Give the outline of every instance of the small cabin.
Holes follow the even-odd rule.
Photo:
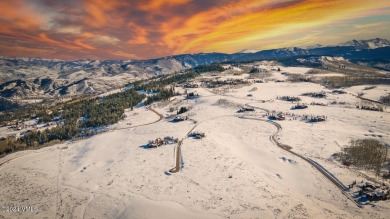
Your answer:
[[[326,117],[324,116],[313,116],[308,118],[308,122],[321,122],[326,121]]]
[[[155,148],[159,147],[163,145],[172,144],[174,144],[178,142],[178,139],[171,136],[165,136],[167,137],[162,138],[164,139],[158,138],[154,140],[149,141],[147,145],[150,148]]]
[[[253,112],[256,110],[253,108],[242,107],[244,108],[240,108],[237,112],[238,113],[249,112]]]
[[[194,99],[199,98],[199,94],[192,92],[191,92],[187,94],[186,97],[188,99]]]
[[[164,136],[163,143],[166,144],[174,144],[178,142],[178,138],[174,138],[173,136],[166,136],[165,138]]]
[[[174,122],[178,122],[187,120],[189,118],[187,116],[183,117],[184,116],[176,116],[173,120]]]
[[[272,114],[268,116],[268,119],[271,120],[277,120],[282,121],[280,120],[285,120],[285,117],[281,114],[274,115]]]

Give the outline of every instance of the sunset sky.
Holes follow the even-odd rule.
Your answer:
[[[245,49],[254,49],[259,50],[295,46],[302,47],[315,44],[331,45],[353,39],[390,38],[390,0],[287,0],[283,1],[271,0],[170,0],[93,0],[0,0],[0,56],[14,56],[71,59],[146,59],[185,53],[208,52],[217,52],[232,53]]]

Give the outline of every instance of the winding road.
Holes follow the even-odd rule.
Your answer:
[[[152,122],[138,125],[126,127],[120,128],[110,129],[114,131],[117,130],[122,130],[129,129],[137,127],[145,126],[153,124],[158,122],[162,120],[163,119],[163,115],[154,110],[151,106],[149,106],[145,108],[153,112],[160,117],[159,118],[159,119]]]
[[[278,123],[270,120],[247,117],[242,116],[244,117],[240,117],[238,118],[256,120],[266,122],[271,124],[275,126],[276,127],[276,131],[270,136],[270,141],[282,149],[302,159],[310,164],[316,169],[324,176],[341,190],[342,194],[343,194],[350,200],[360,208],[363,206],[361,205],[349,195],[345,192],[349,189],[347,187],[331,173],[325,168],[317,162],[293,151],[292,152],[293,147],[289,145],[284,144],[278,141],[277,136],[281,131],[282,130],[282,126]],[[268,112],[270,111],[257,107],[251,106],[248,104],[245,105],[253,108],[258,109]]]
[[[266,122],[271,124],[275,126],[276,127],[276,131],[270,136],[270,141],[282,149],[298,157],[299,157],[310,164],[316,169],[324,176],[341,190],[342,193],[355,204],[359,207],[363,207],[355,200],[349,195],[345,192],[349,189],[346,186],[331,173],[325,168],[317,162],[311,159],[292,151],[293,147],[289,145],[285,144],[282,143],[278,141],[277,136],[281,131],[282,130],[282,126],[278,123],[274,121],[269,120],[242,116],[238,118],[256,120]],[[260,110],[269,113],[270,111],[266,109],[252,106],[248,103],[244,106]],[[211,91],[206,89],[208,91],[216,95],[234,98],[236,99],[240,99],[249,100],[246,98],[242,98],[226,95],[217,94]],[[258,101],[260,103],[264,101]]]
[[[289,145],[284,144],[278,141],[277,136],[281,131],[282,130],[282,126],[278,123],[274,121],[262,119],[250,118],[246,117],[242,117],[240,118],[246,119],[250,119],[262,121],[267,122],[275,126],[276,127],[276,131],[270,136],[270,141],[279,147],[288,152],[294,155],[299,157],[307,162],[317,169],[320,172],[334,184],[340,189],[343,191],[347,190],[347,187],[339,180],[332,174],[321,165],[315,161],[311,159],[292,151],[293,147]],[[264,109],[257,107],[251,106],[248,104],[245,105],[256,109],[264,110]],[[270,112],[267,109],[266,112]]]

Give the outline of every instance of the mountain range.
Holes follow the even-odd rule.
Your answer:
[[[295,57],[318,56],[333,56],[342,57],[353,62],[374,67],[379,67],[385,70],[390,70],[390,40],[377,38],[369,40],[353,40],[334,46],[327,46],[317,45],[305,48],[300,48],[296,47],[266,50],[259,51],[253,50],[246,50],[232,54],[218,53],[207,53],[183,54],[148,60],[67,60],[32,58],[20,58],[0,57],[0,96],[7,98],[44,97],[71,94],[93,94],[106,92],[113,89],[122,87],[130,82],[141,79],[145,79],[153,76],[172,73],[181,71],[187,68],[218,62],[235,61],[246,61],[264,59],[283,59]]]

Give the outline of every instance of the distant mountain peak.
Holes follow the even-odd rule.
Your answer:
[[[354,47],[357,49],[374,49],[379,48],[386,47],[390,46],[390,41],[386,39],[376,38],[375,39],[363,40],[358,40],[354,39],[350,41],[343,43],[342,43],[338,46],[343,46]]]
[[[297,47],[284,47],[286,48],[281,48],[276,50],[287,51],[291,51],[291,52],[295,51],[299,51],[304,50],[304,49]]]
[[[242,50],[236,53],[255,53],[259,51],[260,50],[249,49],[246,49]]]
[[[306,49],[322,48],[326,46],[319,44],[314,44],[316,45],[311,45],[306,47]]]

